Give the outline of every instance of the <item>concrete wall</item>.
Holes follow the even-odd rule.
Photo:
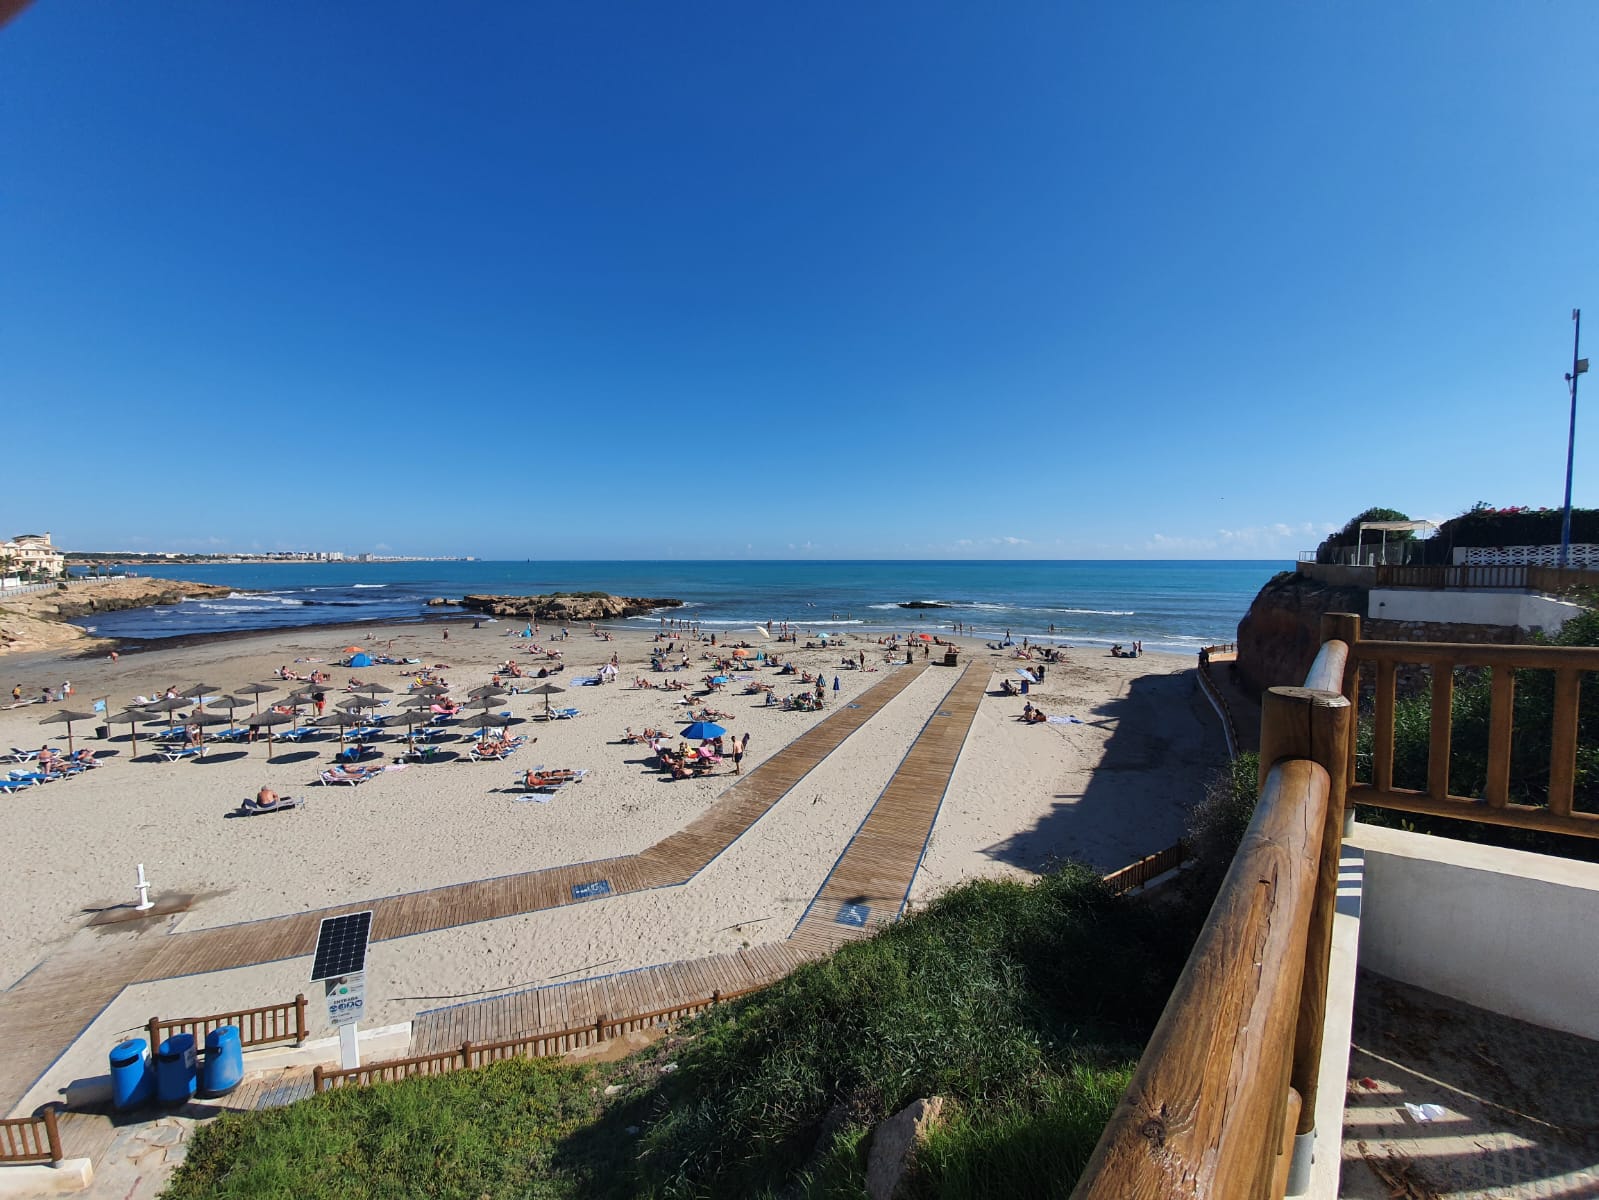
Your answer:
[[[1349,842],[1364,851],[1364,881],[1359,934],[1359,964],[1395,979],[1548,1028],[1599,1040],[1599,865],[1358,824]]]
[[[1392,621],[1512,627],[1543,630],[1551,634],[1558,632],[1565,622],[1584,611],[1580,605],[1517,591],[1389,589],[1373,589],[1369,592],[1367,617]]]

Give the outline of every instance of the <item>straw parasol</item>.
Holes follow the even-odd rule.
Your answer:
[[[221,692],[220,685],[208,683],[197,683],[187,690],[180,693],[180,696],[192,699],[202,699],[209,695],[214,695]]]
[[[474,719],[484,728],[504,728],[511,724],[514,718],[501,714],[486,712]]]
[[[491,684],[482,686],[473,689],[467,693],[468,698],[477,699],[486,696],[503,696],[507,694],[503,688]]]
[[[272,731],[275,726],[294,722],[296,718],[291,714],[278,712],[274,710],[269,710],[253,715],[247,723],[253,727],[266,729],[268,746],[267,759],[270,763],[273,753],[273,735]]]
[[[367,683],[357,687],[352,690],[358,693],[377,694],[391,694],[395,690],[379,683]]]
[[[214,709],[226,709],[228,713],[228,720],[231,725],[234,718],[234,710],[243,707],[247,707],[248,702],[231,695],[224,695],[214,698],[206,707]]]
[[[546,716],[550,713],[549,695],[564,693],[565,689],[551,683],[546,683],[529,690],[530,694],[541,695],[545,696]]]
[[[73,753],[72,721],[94,719],[96,714],[69,710],[61,710],[51,716],[43,719],[38,723],[42,725],[65,724],[67,728],[67,735],[69,746],[69,756]]]
[[[235,689],[236,694],[255,696],[256,712],[260,712],[260,695],[268,694],[281,690],[274,686],[252,682]]]
[[[132,748],[132,757],[136,758],[138,753],[136,727],[138,723],[150,720],[152,714],[143,710],[135,709],[128,709],[108,719],[107,724],[128,724]]]

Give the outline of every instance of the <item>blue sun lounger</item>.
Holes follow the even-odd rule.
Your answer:
[[[203,744],[198,746],[178,745],[167,745],[158,747],[158,752],[169,762],[174,762],[187,758],[204,757],[208,747]]]

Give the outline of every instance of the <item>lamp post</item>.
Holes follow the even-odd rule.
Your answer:
[[[1588,362],[1578,356],[1580,348],[1580,309],[1572,309],[1574,327],[1573,370],[1565,376],[1570,394],[1570,414],[1568,436],[1568,450],[1561,538],[1558,560],[1558,566],[1564,568],[1568,566],[1571,531],[1571,501],[1573,470],[1574,442],[1578,377],[1588,370]]]

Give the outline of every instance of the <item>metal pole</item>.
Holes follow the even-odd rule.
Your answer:
[[[1574,323],[1574,342],[1572,371],[1567,377],[1570,393],[1570,412],[1568,436],[1568,450],[1561,538],[1558,561],[1558,566],[1562,568],[1568,566],[1571,531],[1571,501],[1573,472],[1574,442],[1578,380],[1580,372],[1579,354],[1580,346],[1580,309],[1573,309],[1572,316]]]

